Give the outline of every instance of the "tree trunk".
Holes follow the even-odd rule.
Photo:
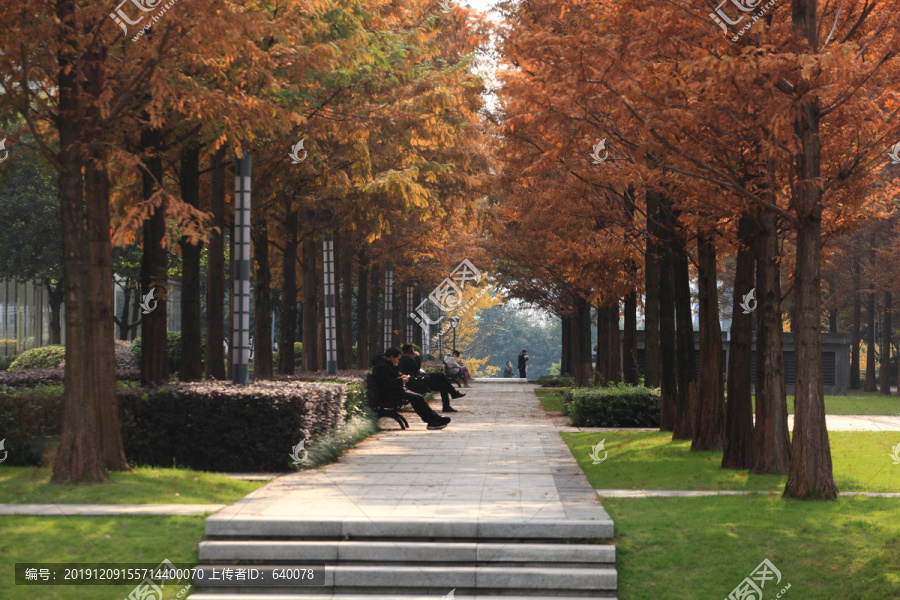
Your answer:
[[[875,294],[873,292],[868,294],[867,315],[867,338],[866,375],[863,391],[868,392],[876,392],[875,372],[876,358],[875,333],[876,315]]]
[[[795,127],[800,147],[794,159],[796,182],[792,191],[791,204],[798,219],[796,247],[795,282],[795,301],[798,324],[795,337],[796,360],[795,414],[790,470],[783,497],[837,499],[837,490],[833,478],[830,448],[826,426],[822,377],[820,324],[821,316],[820,282],[822,195],[821,180],[821,145],[819,135],[820,114],[818,96],[804,94],[799,104]],[[807,38],[812,48],[817,48],[817,0],[792,0],[793,31]],[[799,84],[803,90],[809,84],[801,80]]]
[[[637,294],[634,289],[625,297],[624,308],[623,362],[623,377],[625,382],[631,385],[638,385],[640,382],[640,375],[637,360]]]
[[[208,378],[222,380],[226,378],[224,349],[225,331],[224,301],[225,289],[224,215],[225,197],[225,147],[214,153],[211,158],[210,196],[211,228],[209,233],[208,258],[208,277],[206,311],[206,361],[205,370]]]
[[[128,334],[130,327],[128,319],[130,305],[133,289],[132,280],[126,279],[124,286],[122,286],[123,296],[123,305],[120,317],[116,322],[119,328],[118,339],[123,341],[128,339]],[[50,288],[49,281],[47,285],[49,290]]]
[[[341,286],[341,297],[340,301],[341,309],[339,324],[339,335],[343,349],[342,360],[339,364],[339,368],[346,369],[352,368],[353,362],[353,287],[352,283],[353,271],[353,263],[351,249],[351,239],[350,234],[341,235],[342,247],[342,259],[340,272]]]
[[[606,314],[607,324],[606,331],[607,335],[605,343],[606,349],[606,358],[605,362],[606,374],[606,380],[610,383],[617,383],[622,381],[621,370],[622,359],[621,358],[621,340],[619,326],[619,304],[618,299],[614,299],[606,308]]]
[[[95,99],[102,90],[104,57],[92,56],[85,80],[76,65],[85,58],[78,55],[80,31],[76,31],[75,3],[70,0],[61,0],[55,4],[58,27],[57,81],[59,116],[58,181],[66,308],[66,361],[62,429],[53,467],[53,483],[107,480],[108,469],[128,469],[121,441],[115,392],[113,277],[110,237],[109,199],[106,145],[95,139],[82,158],[82,110],[93,114],[94,109],[80,105],[80,97],[87,92]]]
[[[326,370],[327,360],[325,341],[325,325],[324,300],[319,298],[321,290],[317,288],[317,293],[316,304],[317,308],[316,315],[317,330],[316,345],[318,350],[317,357],[317,370]]]
[[[609,323],[606,306],[604,305],[599,305],[596,310],[597,316],[597,349],[595,365],[595,379],[601,385],[605,386],[609,385],[607,378],[607,354],[608,350],[607,346],[609,337]]]
[[[370,269],[371,283],[371,288],[369,308],[369,317],[368,321],[369,329],[369,360],[382,354],[387,349],[382,347],[383,343],[380,317],[380,299],[383,294],[384,284],[384,279],[379,267],[373,264]]]
[[[670,223],[670,212],[661,210],[663,197],[656,192],[648,191],[647,196],[655,196],[654,204],[661,207],[658,213],[659,230],[658,245],[660,250],[659,267],[659,350],[661,405],[661,431],[673,431],[675,426],[677,398],[676,342],[674,283],[672,274],[674,263],[671,251],[670,237],[672,233]]]
[[[140,294],[139,281],[134,281],[134,291],[132,305],[131,325],[129,327],[129,339],[133,341],[137,337],[137,330],[140,324],[140,317],[141,313],[140,306]]]
[[[179,377],[182,381],[191,381],[200,380],[203,374],[202,355],[200,264],[201,260],[202,242],[192,243],[185,237],[180,240],[183,261],[182,270],[181,309],[181,361]],[[181,158],[180,181],[181,194],[184,202],[195,208],[199,208],[199,169],[200,151],[198,146],[189,146],[184,151]]]
[[[738,249],[734,287],[732,321],[730,336],[727,385],[727,401],[725,407],[725,435],[722,468],[749,470],[753,464],[753,428],[751,388],[752,312],[746,315],[740,306],[744,295],[754,288],[754,257],[752,248],[753,226],[749,216],[743,215],[738,224]]]
[[[253,220],[252,228],[253,256],[255,265],[253,279],[254,301],[254,378],[258,379],[271,378],[273,373],[272,314],[271,291],[271,271],[269,262],[268,243],[268,216],[264,213],[260,213]]]
[[[691,393],[691,384],[696,382],[696,353],[695,349],[691,305],[690,277],[685,242],[679,234],[670,238],[673,242],[670,247],[673,258],[673,267],[672,272],[677,328],[676,340],[677,350],[677,394],[676,413],[673,439],[692,439],[695,407]]]
[[[853,268],[854,291],[853,302],[853,318],[851,348],[851,358],[850,387],[857,390],[861,388],[860,369],[861,316],[861,302],[859,289],[860,285],[859,277],[860,273],[859,260],[855,260]]]
[[[296,272],[298,237],[298,212],[290,208],[286,214],[284,225],[284,244],[282,262],[282,277],[281,304],[279,314],[279,350],[278,373],[292,375],[294,372],[294,346],[297,324],[297,289]]]
[[[833,309],[829,311],[829,333],[838,333],[837,310]]]
[[[358,279],[357,318],[357,369],[367,369],[369,365],[368,351],[369,347],[368,332],[369,328],[368,321],[368,307],[369,287],[368,283],[369,267],[365,259],[364,253],[361,251],[359,256]]]
[[[584,298],[577,298],[577,311],[572,323],[575,328],[574,342],[575,354],[575,362],[573,375],[577,386],[582,387],[589,385],[591,377],[591,306]]]
[[[163,244],[166,231],[165,208],[166,203],[165,196],[161,196],[151,215],[143,223],[143,248],[141,266],[141,278],[142,298],[152,291],[157,306],[142,318],[141,360],[142,384],[163,383],[169,379],[169,367],[167,353],[167,309],[168,253]],[[162,183],[163,173],[161,159],[158,154],[161,142],[159,130],[147,128],[141,133],[141,144],[144,155],[145,168],[142,172],[143,197],[145,202],[158,191],[158,183]]]
[[[48,291],[48,300],[50,311],[50,321],[49,325],[50,333],[50,344],[61,344],[61,309],[64,299],[65,289],[64,282],[60,279],[54,286],[49,280],[45,283]],[[127,311],[129,299],[127,294],[124,301],[125,309],[125,317],[127,320]]]
[[[310,233],[305,235],[302,244],[301,270],[302,274],[302,314],[303,332],[302,369],[307,372],[314,372],[319,370],[318,332],[317,293],[316,254],[317,246],[316,237]]]
[[[339,370],[345,368],[346,355],[351,350],[343,343],[344,339],[342,335],[343,327],[343,301],[344,293],[341,288],[342,263],[344,256],[344,249],[341,244],[343,236],[338,233],[333,233],[333,281],[335,298],[334,313],[335,322],[336,366]],[[321,304],[324,311],[324,296],[325,292],[324,271],[324,261],[323,263],[323,296]],[[322,368],[327,370],[327,355],[322,361]],[[322,346],[325,350],[324,336]]]
[[[570,353],[571,343],[571,332],[570,321],[567,317],[563,316],[559,318],[561,322],[562,340],[561,350],[560,371],[560,375],[572,374]],[[599,359],[599,347],[598,349],[598,361]]]
[[[787,409],[783,368],[782,315],[781,308],[780,269],[777,256],[778,244],[775,214],[769,211],[761,213],[758,234],[757,265],[757,340],[756,421],[754,431],[754,473],[785,474],[790,466],[791,450],[787,419]]]
[[[658,204],[658,197],[656,193],[648,191],[646,195],[647,213],[647,229],[645,259],[645,294],[644,298],[645,338],[645,385],[649,387],[660,387],[660,296],[659,244],[657,238],[660,218]]]
[[[691,450],[723,450],[724,406],[722,372],[722,347],[718,305],[718,297],[716,277],[716,250],[714,234],[709,232],[698,232],[698,242],[699,274],[698,279],[700,327],[700,368],[697,405],[695,409],[695,416]]]
[[[883,331],[881,347],[880,382],[880,395],[891,395],[890,384],[890,361],[891,353],[890,349],[892,333],[892,297],[891,292],[885,292],[882,327]]]

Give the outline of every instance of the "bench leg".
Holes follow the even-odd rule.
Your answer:
[[[377,413],[378,418],[390,418],[397,422],[400,426],[402,431],[409,427],[409,424],[404,417],[395,411],[390,411],[382,410]]]

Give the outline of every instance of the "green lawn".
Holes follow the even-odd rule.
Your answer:
[[[219,474],[179,469],[141,467],[129,472],[113,472],[109,484],[58,485],[49,483],[51,472],[49,468],[27,467],[0,467],[0,503],[84,503],[107,504],[204,504],[208,503],[231,504],[263,486],[265,482],[236,480]]]
[[[563,407],[563,401],[562,396],[564,392],[557,389],[551,388],[541,389],[543,388],[538,388],[534,390],[540,400],[544,410],[561,412]]]
[[[882,396],[875,392],[870,393],[855,391],[849,396],[824,396],[826,414],[835,415],[841,415],[900,416],[900,396]],[[566,390],[557,388],[539,388],[535,390],[546,411],[562,411],[562,396]],[[793,415],[794,407],[794,396],[787,396],[788,412]]]
[[[873,392],[866,392],[854,391],[848,396],[824,396],[826,414],[837,415],[883,415],[896,416],[900,415],[900,396],[883,396]],[[794,396],[787,396],[788,412],[793,415],[794,407]]]
[[[0,557],[0,596],[6,600],[120,600],[128,596],[135,585],[92,585],[35,587],[14,585],[14,567],[16,562],[46,562],[151,563],[155,566],[166,559],[174,563],[196,564],[198,560],[198,545],[204,536],[204,517],[142,516],[98,517],[58,517],[0,516]],[[164,587],[164,600],[173,600],[183,586],[170,583]]]
[[[727,598],[733,589],[767,557],[783,575],[778,587],[771,582],[764,587],[764,600],[772,599],[787,583],[791,585],[783,600],[828,600],[839,598],[859,600],[900,598],[900,500],[881,498],[841,498],[835,502],[785,502],[777,496],[756,495],[732,497],[627,499],[602,499],[615,524],[619,600],[686,600]]]
[[[593,486],[600,489],[754,490],[772,490],[780,493],[786,481],[786,476],[749,474],[748,472],[720,469],[722,452],[690,452],[690,441],[673,442],[666,432],[618,432],[562,433],[563,438]],[[830,432],[834,478],[840,491],[900,492],[900,465],[894,465],[889,455],[893,446],[900,443],[900,432]],[[606,460],[595,466],[589,456],[592,446],[605,439]],[[900,515],[900,499],[896,505]]]

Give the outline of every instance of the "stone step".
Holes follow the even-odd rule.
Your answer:
[[[450,539],[479,541],[538,540],[592,540],[613,538],[614,528],[612,520],[606,519],[559,520],[553,519],[535,519],[527,521],[503,520],[480,521],[470,520],[382,519],[376,522],[369,519],[329,519],[307,520],[290,517],[238,517],[227,515],[214,515],[206,519],[205,530],[208,539],[259,538],[316,540],[360,538],[365,539]]]
[[[477,591],[490,594],[516,593],[528,596],[554,595],[563,596],[612,596],[616,591],[617,577],[615,568],[563,568],[507,566],[412,566],[358,565],[314,566],[316,585],[299,586],[297,582],[281,585],[272,573],[287,570],[284,565],[263,564],[244,567],[258,570],[254,578],[260,583],[249,583],[235,589],[238,584],[234,580],[227,586],[212,584],[215,569],[221,578],[222,566],[202,564],[196,568],[204,573],[201,578],[195,578],[194,583],[199,591],[213,593],[241,593],[250,592],[258,594],[286,592],[313,594],[327,592],[342,594],[366,593],[399,594],[446,594],[450,589],[471,593]]]
[[[370,562],[377,563],[483,563],[507,563],[521,566],[568,565],[595,566],[599,564],[615,565],[615,546],[606,544],[476,543],[468,542],[340,541],[302,541],[250,540],[230,541],[214,540],[201,542],[199,548],[199,560],[206,563],[260,562],[301,564],[313,562],[324,563]]]

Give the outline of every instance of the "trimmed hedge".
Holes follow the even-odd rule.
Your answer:
[[[654,428],[660,426],[661,406],[659,389],[620,384],[612,387],[575,388],[568,390],[564,397],[564,412],[571,418],[573,426],[584,427],[645,427]]]
[[[63,383],[65,375],[65,369],[60,368],[58,369],[33,369],[14,371],[0,371],[0,387],[25,388]],[[136,381],[140,380],[141,375],[139,370],[116,370],[116,380]]]
[[[8,453],[5,465],[26,466],[41,466],[47,450],[56,443],[60,432],[63,406],[63,385],[49,385],[30,389],[17,389],[0,385],[0,432],[5,440],[5,449]]]
[[[17,356],[10,366],[8,370],[43,369],[57,369],[65,358],[65,346],[61,345],[48,345],[27,350]]]
[[[224,382],[183,383],[154,388],[134,388],[118,392],[126,457],[136,464],[159,466],[177,466],[209,471],[292,471],[291,449],[301,440],[307,440],[307,447],[312,448],[314,439],[335,428],[344,421],[345,388],[340,385],[318,383],[265,381],[238,387]]]

